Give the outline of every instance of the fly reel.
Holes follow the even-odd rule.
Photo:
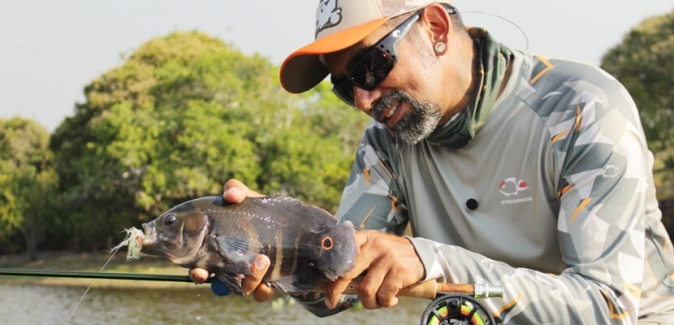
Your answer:
[[[471,296],[462,294],[444,294],[437,297],[425,310],[422,317],[421,325],[495,325],[496,323],[493,317],[483,305]]]

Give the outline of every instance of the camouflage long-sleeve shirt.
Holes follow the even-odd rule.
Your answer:
[[[504,324],[634,324],[645,317],[664,312],[674,313],[674,253],[671,242],[661,221],[652,178],[653,155],[648,149],[635,105],[627,92],[616,79],[595,67],[576,62],[548,58],[515,51],[511,56],[512,72],[502,93],[492,106],[483,108],[473,138],[461,148],[448,148],[429,139],[413,145],[402,142],[376,121],[366,129],[337,215],[360,228],[378,229],[399,234],[411,223],[414,236],[411,240],[424,265],[427,279],[458,283],[485,283],[505,286],[505,297],[485,301],[493,315]],[[304,299],[305,307],[319,315],[328,315],[321,300]]]
[[[516,324],[635,324],[638,318],[665,311],[674,312],[674,250],[661,220],[652,179],[653,155],[649,152],[636,107],[626,90],[614,78],[597,68],[585,64],[513,52],[512,75],[489,114],[484,113],[474,137],[468,144],[456,150],[426,141],[411,146],[391,136],[388,130],[374,121],[365,131],[338,215],[361,228],[379,229],[399,233],[410,222],[414,236],[411,240],[424,264],[427,279],[439,278],[443,282],[495,284],[505,286],[505,297],[486,301],[487,305],[500,322]]]

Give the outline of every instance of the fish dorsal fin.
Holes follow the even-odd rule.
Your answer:
[[[313,232],[322,232],[333,227],[337,224],[337,218],[325,210],[316,206],[304,204],[301,200],[285,195],[272,195],[270,196],[255,198],[247,198],[247,200],[253,200],[262,205],[263,206],[276,206],[284,213],[289,213],[302,216],[302,220],[305,228]]]

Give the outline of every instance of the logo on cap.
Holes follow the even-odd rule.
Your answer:
[[[338,0],[320,0],[320,2],[316,14],[316,28],[315,37],[322,31],[327,28],[333,27],[337,25],[341,22],[342,18],[341,11],[342,13],[342,8],[338,7]]]

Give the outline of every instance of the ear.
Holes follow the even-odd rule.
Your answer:
[[[449,38],[449,34],[452,28],[452,21],[444,7],[439,4],[435,3],[426,7],[420,18],[430,38],[430,41],[434,44],[438,42],[443,42],[447,43]]]

